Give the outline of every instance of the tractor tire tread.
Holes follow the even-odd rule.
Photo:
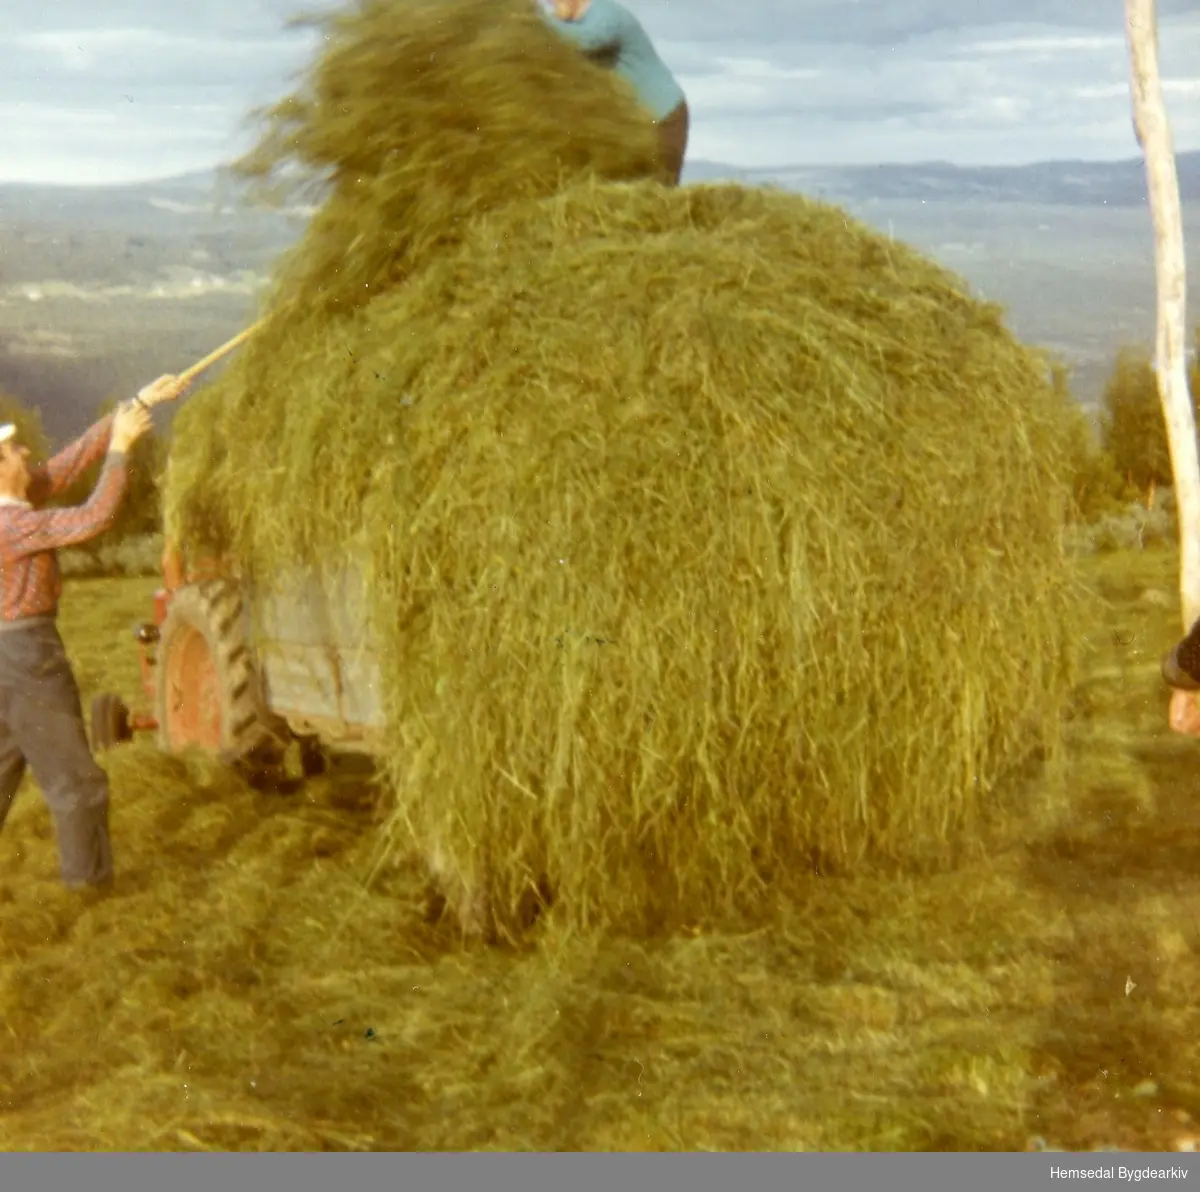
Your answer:
[[[282,731],[283,722],[266,708],[260,695],[259,680],[244,630],[245,606],[239,591],[227,580],[212,577],[180,590],[175,596],[176,606],[183,599],[187,611],[184,617],[206,637],[224,689],[224,713],[230,739],[220,753],[227,759],[249,764],[259,755],[275,755],[285,750],[287,738]]]

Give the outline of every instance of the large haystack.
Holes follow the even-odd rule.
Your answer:
[[[445,870],[487,890],[500,926],[513,925],[530,886],[546,877],[562,916],[575,925],[642,927],[660,918],[755,910],[774,874],[874,858],[924,859],[974,839],[1008,776],[1053,741],[1071,677],[1078,593],[1059,542],[1069,499],[1073,420],[1042,359],[1014,342],[996,309],[971,299],[953,276],[826,206],[795,196],[730,186],[685,188],[597,180],[586,171],[558,192],[479,210],[437,248],[431,231],[397,283],[356,309],[291,308],[215,386],[196,395],[178,417],[168,504],[171,529],[191,548],[230,548],[258,578],[314,560],[330,570],[364,562],[389,725],[385,762],[396,800],[394,844],[440,855]],[[470,47],[458,64],[470,95]]]

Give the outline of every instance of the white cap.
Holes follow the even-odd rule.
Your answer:
[[[10,441],[16,435],[17,429],[14,423],[0,425],[0,444]]]

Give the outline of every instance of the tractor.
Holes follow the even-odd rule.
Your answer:
[[[137,733],[155,731],[160,749],[174,753],[198,748],[241,772],[256,784],[271,784],[285,777],[289,753],[297,753],[304,776],[321,773],[332,755],[345,752],[372,755],[384,719],[377,697],[378,669],[368,648],[367,620],[361,582],[350,574],[301,574],[285,577],[268,591],[257,591],[234,577],[236,569],[207,560],[185,574],[179,550],[168,544],[162,559],[163,583],[153,597],[153,618],[134,627],[140,657],[142,685],[152,712],[135,713],[114,693],[96,695],[90,710],[93,747],[99,752],[132,740]]]
[[[139,732],[156,732],[159,747],[170,754],[197,748],[235,769],[259,788],[290,789],[296,780],[294,757],[303,780],[324,771],[333,759],[356,758],[372,769],[385,719],[379,700],[379,662],[372,651],[363,577],[351,571],[294,573],[261,590],[237,578],[237,568],[208,561],[185,575],[178,552],[169,546],[162,557],[163,584],[153,595],[153,619],[135,626],[145,696],[154,711],[134,714],[116,694],[102,693],[91,702],[92,746],[98,753],[129,741]],[[487,915],[485,896],[447,872],[436,848],[429,849],[431,915],[452,907],[467,933],[486,933]]]

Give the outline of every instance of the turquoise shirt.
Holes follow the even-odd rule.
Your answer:
[[[685,100],[684,92],[655,50],[650,39],[636,18],[616,0],[592,0],[584,14],[578,21],[561,21],[543,5],[539,5],[550,24],[566,39],[574,44],[588,57],[610,66],[632,86],[641,101],[657,121],[667,116]]]

